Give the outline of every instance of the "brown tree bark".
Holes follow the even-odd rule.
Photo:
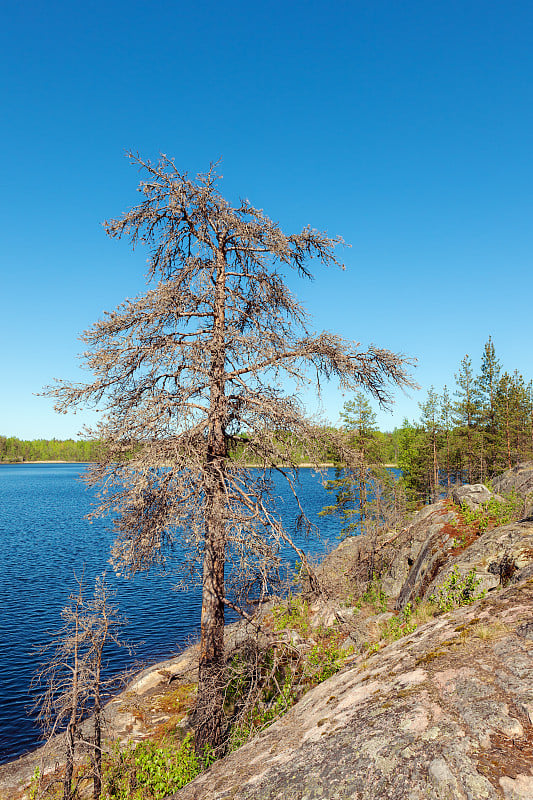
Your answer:
[[[75,723],[69,723],[66,734],[66,750],[65,773],[63,784],[63,800],[72,800],[72,783],[74,763],[75,741],[75,731],[76,727]]]
[[[198,753],[203,754],[206,744],[216,750],[222,742],[223,689],[222,678],[224,659],[224,573],[226,550],[225,507],[225,464],[227,457],[227,449],[225,428],[227,412],[224,393],[225,385],[225,313],[226,265],[224,251],[220,248],[216,254],[216,269],[213,311],[213,329],[210,373],[207,458],[204,472],[205,514],[205,543],[203,572],[198,701],[196,712],[195,737],[195,746]]]
[[[102,758],[101,735],[102,722],[101,715],[100,677],[98,673],[98,675],[95,687],[94,706],[93,710],[94,718],[93,757],[92,755],[93,771],[93,800],[100,800],[102,788]]]
[[[65,774],[63,786],[63,800],[71,800],[72,796],[72,784],[74,764],[76,732],[77,724],[80,713],[78,705],[79,701],[79,638],[80,634],[79,627],[80,622],[79,615],[82,603],[81,588],[76,603],[76,609],[74,635],[72,679],[72,692],[71,713],[66,732],[66,753]]]

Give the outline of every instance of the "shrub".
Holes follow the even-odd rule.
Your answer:
[[[226,697],[226,709],[232,719],[229,745],[231,750],[237,749],[259,731],[286,713],[305,692],[332,676],[342,667],[348,654],[341,646],[342,634],[334,627],[317,629],[313,634],[314,639],[311,647],[299,647],[286,642],[278,642],[261,652],[251,649],[235,655],[228,666]],[[283,608],[274,612],[277,629],[300,627],[299,623],[309,624],[307,604],[299,599],[292,606],[292,613]]]
[[[191,736],[189,733],[179,745],[169,742],[156,743],[152,741],[144,741],[128,747],[121,751],[117,748],[105,760],[102,800],[159,800],[183,787],[213,762],[214,758],[212,751],[207,749],[203,756],[199,758],[195,752]]]
[[[504,497],[506,498],[502,501],[498,501],[495,497],[491,498],[476,509],[472,509],[464,503],[462,504],[459,512],[463,522],[470,527],[474,529],[479,534],[499,526],[507,524],[520,518],[523,508],[523,499],[514,491]]]
[[[388,598],[382,587],[382,582],[374,571],[372,578],[363,594],[354,606],[358,609],[362,608],[363,603],[367,603],[373,606],[376,611],[384,612],[387,611],[387,604]]]
[[[441,611],[445,612],[449,611],[455,607],[467,605],[485,596],[485,591],[477,592],[476,590],[482,580],[476,577],[476,571],[473,569],[464,576],[461,575],[457,566],[454,566],[452,570],[436,593],[432,594],[429,598],[430,601],[436,603]]]
[[[310,627],[309,622],[309,607],[307,601],[300,597],[290,598],[282,605],[274,607],[273,611],[274,623],[274,630],[279,631],[290,629],[295,630],[303,636],[306,636],[309,632]]]
[[[394,616],[382,625],[381,629],[383,638],[394,641],[399,639],[413,632],[417,627],[417,623],[412,619],[413,615],[413,605],[409,602],[399,614]]]

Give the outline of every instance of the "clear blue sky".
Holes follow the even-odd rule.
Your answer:
[[[341,236],[353,246],[343,252],[346,272],[317,272],[314,284],[292,284],[312,315],[317,329],[329,329],[367,345],[372,342],[419,359],[415,378],[424,389],[407,397],[399,393],[393,415],[378,417],[384,430],[415,416],[429,386],[450,385],[464,355],[470,354],[477,368],[484,343],[491,334],[504,366],[533,378],[530,336],[533,289],[533,163],[533,7],[530,2],[465,1],[233,2],[64,2],[3,0],[0,32],[2,189],[1,194],[0,433],[25,438],[74,436],[84,417],[57,417],[49,401],[32,395],[55,377],[79,380],[77,336],[103,313],[142,290],[145,256],[107,238],[100,224],[138,202],[138,175],[123,155],[128,148],[155,159],[160,151],[175,157],[178,165],[193,174],[222,157],[223,193],[232,200],[244,195],[292,232],[308,224]],[[324,414],[335,422],[344,399],[332,386],[324,392]]]

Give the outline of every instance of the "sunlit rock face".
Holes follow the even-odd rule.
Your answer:
[[[533,515],[533,462],[524,462],[507,471],[493,480],[493,488],[495,492],[502,493],[507,493],[515,490],[520,496],[524,498],[524,517],[529,517]]]
[[[533,580],[528,579],[491,593],[474,604],[435,618],[407,637],[370,656],[359,656],[345,669],[310,692],[280,720],[247,745],[218,763],[175,796],[176,800],[314,800],[319,797],[325,800],[424,800],[502,798],[523,800],[533,797]]]
[[[417,512],[405,528],[380,540],[378,547],[361,537],[345,540],[317,569],[330,599],[316,613],[344,618],[348,611],[331,607],[350,590],[350,582],[362,582],[368,574],[369,552],[379,563],[383,586],[399,608],[418,598],[429,598],[455,569],[463,576],[472,571],[484,597],[477,602],[437,617],[404,638],[371,655],[357,655],[345,669],[307,694],[288,714],[240,750],[233,753],[176,795],[176,800],[275,800],[378,800],[444,800],[448,798],[467,800],[533,800],[533,520],[525,519],[458,541],[457,532],[461,520],[454,508],[442,500]],[[495,491],[505,493],[515,487],[526,497],[533,477],[533,464],[506,475]],[[493,496],[485,486],[463,487],[461,499],[474,509]],[[356,642],[365,635],[352,620]]]
[[[453,569],[457,569],[463,577],[474,570],[478,592],[494,590],[514,579],[518,579],[524,569],[533,562],[533,521],[525,520],[494,528],[477,537],[467,546],[463,546],[445,526],[427,538],[400,592],[396,604],[398,608],[404,608],[407,602],[412,602],[417,598],[426,599],[436,592],[449,576]]]
[[[475,510],[493,498],[498,501],[503,501],[503,497],[493,493],[487,487],[482,484],[467,484],[469,485],[459,486],[452,491],[451,498],[456,505],[467,505],[470,509]]]

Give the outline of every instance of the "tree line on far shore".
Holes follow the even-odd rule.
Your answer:
[[[471,359],[467,354],[462,360],[451,391],[446,384],[440,394],[431,386],[424,402],[420,403],[420,418],[414,421],[404,420],[403,425],[391,432],[378,431],[375,414],[363,393],[347,402],[341,415],[342,427],[346,432],[349,446],[357,452],[363,452],[366,463],[397,465],[402,471],[406,490],[411,500],[430,502],[440,491],[439,486],[449,487],[456,482],[483,482],[525,460],[533,459],[533,381],[526,382],[519,370],[505,371],[496,355],[494,344],[490,336],[482,353],[479,373],[475,374]],[[93,462],[97,460],[102,446],[98,440],[25,440],[0,435],[0,462],[62,461]],[[306,460],[306,447],[291,436],[291,456],[296,464]],[[232,458],[237,461],[245,458],[245,435],[241,447],[238,436],[232,450]],[[322,457],[324,462],[338,462],[338,455],[333,447],[324,446]]]
[[[59,440],[55,439],[49,440],[42,439],[34,440],[21,440],[15,437],[0,436],[0,462],[9,463],[16,463],[38,461],[56,461],[87,462],[96,461],[99,442],[90,440]]]
[[[0,463],[18,463],[44,461],[95,462],[101,447],[101,443],[95,440],[60,440],[54,439],[22,440],[15,437],[0,436]],[[386,463],[396,462],[398,453],[398,432],[391,433],[375,430],[375,436],[379,443],[381,456]],[[304,448],[294,444],[293,458],[297,462],[304,462],[306,458]],[[335,454],[333,450],[324,448],[323,457],[323,462],[331,462],[335,460]],[[237,445],[234,449],[233,457],[236,461],[244,458],[244,448]]]

